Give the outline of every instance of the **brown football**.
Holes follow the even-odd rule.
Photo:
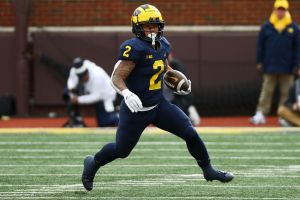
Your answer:
[[[184,74],[177,70],[168,70],[164,75],[163,79],[165,84],[172,90],[175,91],[187,91],[189,86],[188,80]]]

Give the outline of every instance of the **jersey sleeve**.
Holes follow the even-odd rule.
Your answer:
[[[137,45],[134,43],[129,41],[125,41],[120,47],[118,56],[118,60],[129,60],[135,62],[136,64],[139,58],[139,51]]]
[[[171,46],[168,40],[164,37],[163,36],[161,40],[163,47],[164,45],[165,50],[168,56],[168,54],[169,54],[171,50]]]
[[[75,69],[73,68],[71,68],[69,76],[67,82],[67,86],[68,90],[72,90],[76,88],[79,82],[79,80],[75,72]]]
[[[98,66],[93,66],[89,68],[89,73],[92,74],[93,72],[93,75],[90,75],[90,83],[85,85],[85,90],[89,92],[89,93],[84,95],[78,96],[78,103],[88,105],[86,104],[91,104],[95,103],[99,101],[103,98],[101,95],[103,90],[105,90],[105,86],[104,81],[105,81],[101,74],[99,73],[100,71],[94,69]]]

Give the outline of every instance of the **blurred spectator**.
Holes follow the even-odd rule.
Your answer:
[[[279,122],[281,126],[300,126],[300,68],[298,71],[298,80],[297,78],[289,91],[288,98],[284,105],[281,105],[278,110],[278,114],[280,118]]]
[[[173,91],[167,87],[164,87],[163,90],[164,96],[167,100],[176,105],[190,118],[194,126],[199,126],[200,124],[200,117],[195,106],[192,103],[192,93],[191,93],[187,95],[180,95],[173,93]],[[170,53],[168,57],[168,61],[170,66],[175,70],[177,70],[181,72],[186,75],[186,71],[185,67],[181,61],[173,57],[172,53]]]
[[[255,125],[267,123],[265,116],[269,114],[274,91],[277,83],[280,85],[280,98],[279,105],[282,105],[286,100],[288,95],[288,91],[293,82],[293,74],[299,66],[300,55],[299,44],[299,29],[297,24],[293,22],[290,14],[288,10],[289,8],[289,4],[287,0],[276,0],[274,4],[274,10],[271,15],[269,20],[263,25],[259,34],[257,44],[257,70],[262,73],[263,81],[258,104],[256,110],[256,114],[249,121]]]
[[[96,108],[96,118],[98,127],[116,126],[118,122],[118,116],[115,110],[114,106],[114,102],[116,98],[116,92],[112,87],[110,83],[110,77],[102,68],[98,66],[94,63],[90,61],[79,58],[75,58],[71,69],[69,75],[67,82],[67,88],[64,93],[64,99],[67,103],[67,109],[69,117],[69,121],[63,127],[84,127],[85,125],[79,111],[79,105],[86,105],[95,104]]]

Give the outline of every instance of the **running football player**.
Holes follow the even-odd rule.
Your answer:
[[[82,177],[82,183],[86,190],[92,190],[94,177],[99,168],[109,163],[118,158],[126,158],[136,145],[144,129],[150,124],[154,125],[179,137],[184,140],[190,153],[195,159],[200,168],[202,169],[204,177],[207,181],[217,180],[223,182],[229,182],[234,178],[233,174],[215,169],[210,162],[209,156],[206,148],[204,144],[193,127],[188,117],[176,106],[171,104],[163,98],[162,87],[162,79],[165,72],[170,69],[167,62],[167,57],[170,50],[170,44],[164,36],[163,38],[164,21],[160,12],[156,7],[148,4],[139,7],[134,11],[131,19],[132,31],[136,37],[125,41],[121,46],[119,52],[118,61],[115,65],[114,70],[111,77],[113,86],[124,98],[120,106],[119,119],[115,142],[106,144],[102,149],[93,156],[87,156],[84,160],[84,167]],[[191,85],[189,80],[189,89],[185,91],[178,92],[183,95],[189,93]]]

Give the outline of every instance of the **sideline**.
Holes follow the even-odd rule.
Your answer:
[[[0,128],[0,134],[115,134],[117,128]],[[281,134],[290,133],[300,133],[299,128],[295,127],[281,128],[283,127],[196,127],[197,132],[201,134],[247,134],[251,133],[255,134],[264,133],[283,133]],[[143,133],[144,134],[163,134],[167,133],[167,132],[155,127],[147,127]]]

